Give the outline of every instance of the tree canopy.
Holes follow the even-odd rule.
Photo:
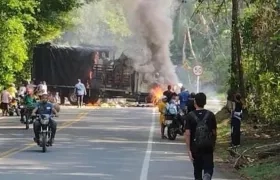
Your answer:
[[[199,64],[203,66],[205,73],[201,76],[202,90],[212,89],[218,92],[225,92],[230,88],[241,93],[246,100],[247,109],[260,120],[271,123],[279,122],[280,98],[280,60],[278,55],[280,51],[280,27],[279,4],[277,0],[259,1],[239,1],[235,0],[201,1],[185,1],[177,0],[180,4],[176,12],[173,25],[174,40],[170,43],[171,58],[174,63],[180,66],[184,65],[185,69],[180,68],[181,78],[188,87],[194,87],[195,79],[190,67]],[[21,78],[27,78],[30,73],[32,50],[35,44],[54,40],[71,44],[88,43],[101,45],[106,44],[115,44],[122,50],[135,43],[128,26],[121,6],[118,1],[108,0],[61,0],[57,1],[41,0],[1,0],[0,5],[0,84],[5,85]],[[63,40],[59,39],[61,35]]]
[[[58,1],[38,0],[2,0],[0,3],[0,60],[0,85],[6,85],[14,81],[16,76],[20,74],[20,77],[26,78],[29,76],[28,67],[29,67],[32,53],[32,47],[37,43],[52,40],[59,36],[62,31],[71,24],[71,19],[68,13],[81,5],[77,0],[62,0]]]

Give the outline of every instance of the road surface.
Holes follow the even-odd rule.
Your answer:
[[[49,148],[46,153],[42,153],[40,148],[32,142],[33,134],[33,129],[25,130],[24,128],[15,117],[4,118],[0,119],[0,174],[1,180],[74,180],[78,179],[83,180],[181,180],[193,179],[193,170],[192,165],[186,155],[186,147],[181,136],[175,141],[161,140],[158,122],[158,115],[153,108],[119,108],[119,109],[63,108],[60,116],[56,120],[59,124],[59,128],[54,146]],[[214,180],[220,180],[227,179],[219,173],[215,172]]]

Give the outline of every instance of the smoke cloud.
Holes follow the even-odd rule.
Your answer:
[[[172,16],[179,4],[177,1],[171,0],[103,0],[96,2],[92,2],[84,5],[78,12],[73,12],[78,15],[76,18],[77,26],[64,34],[61,39],[57,40],[58,44],[68,45],[91,44],[96,45],[113,46],[117,47],[117,52],[116,57],[120,56],[123,51],[133,62],[133,66],[136,71],[142,74],[143,79],[143,83],[149,86],[154,83],[158,83],[162,85],[178,83],[178,78],[175,72],[175,68],[170,60],[169,43],[173,39]],[[111,9],[109,8],[120,6],[122,7],[127,20],[127,24],[131,32],[130,36],[121,37],[117,34],[112,33],[104,21],[104,14]]]
[[[117,0],[123,6],[129,26],[133,34],[142,46],[142,54],[137,58],[133,56],[136,71],[145,73],[145,79],[151,83],[158,82],[164,84],[178,84],[179,80],[175,72],[175,68],[170,58],[169,43],[173,38],[172,17],[171,19],[172,11],[172,0]],[[158,74],[160,78],[156,80],[155,74]]]

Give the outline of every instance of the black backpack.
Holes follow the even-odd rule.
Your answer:
[[[195,119],[197,123],[196,130],[194,138],[194,143],[196,147],[200,149],[204,148],[213,147],[213,135],[212,130],[208,127],[207,123],[208,117],[209,119],[210,112],[208,111],[206,111],[206,113],[201,121],[194,112],[190,112],[190,115]]]

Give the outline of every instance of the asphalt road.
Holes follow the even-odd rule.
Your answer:
[[[63,108],[60,117],[55,120],[59,123],[59,128],[54,146],[49,148],[46,153],[42,153],[40,148],[32,142],[33,134],[33,129],[25,130],[23,126],[16,117],[0,119],[0,179],[3,180],[74,180],[78,179],[85,180],[183,180],[193,179],[193,168],[186,154],[186,147],[181,136],[176,141],[161,140],[158,122],[158,115],[153,108],[130,108],[108,109],[96,109],[86,108],[82,109],[70,108]],[[215,172],[214,180],[229,179],[217,172]]]

